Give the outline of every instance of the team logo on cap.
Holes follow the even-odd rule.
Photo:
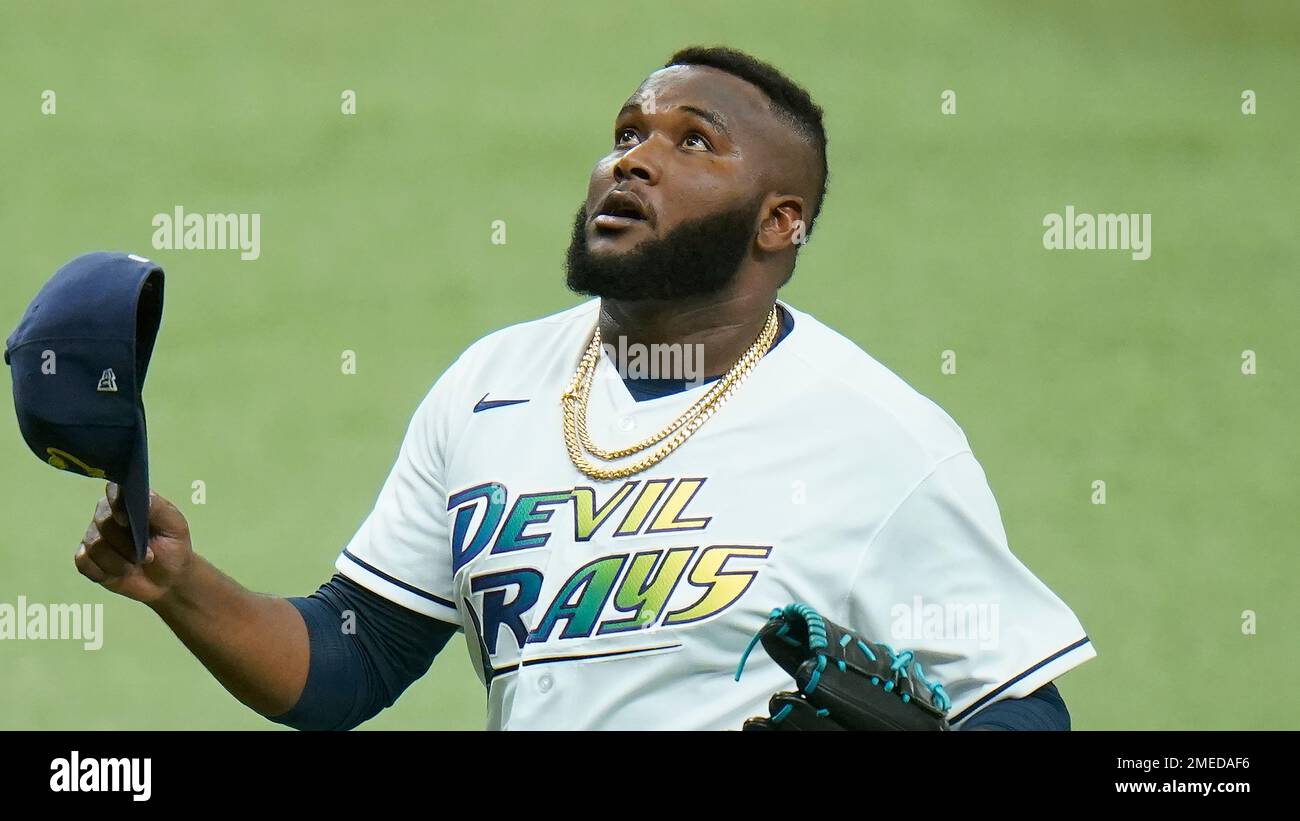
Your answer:
[[[115,373],[111,367],[104,370],[99,381],[97,389],[98,392],[118,392]]]
[[[107,478],[104,469],[93,467],[67,452],[54,447],[47,447],[48,464],[58,469],[76,472],[92,478]]]

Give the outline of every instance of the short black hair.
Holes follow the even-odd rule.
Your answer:
[[[825,198],[828,179],[826,151],[827,140],[823,122],[823,111],[812,99],[809,93],[770,64],[738,50],[722,46],[705,47],[692,46],[677,51],[664,66],[704,66],[721,70],[748,82],[762,91],[769,99],[774,112],[817,150],[821,168],[821,186],[816,205],[807,222],[805,237],[810,235]]]

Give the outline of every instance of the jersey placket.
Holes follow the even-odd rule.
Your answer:
[[[510,723],[525,726],[547,726],[545,716],[548,711],[565,709],[561,705],[583,698],[571,689],[579,685],[583,661],[553,662],[555,657],[582,656],[598,647],[614,646],[610,641],[576,640],[557,641],[564,627],[557,625],[546,643],[525,642],[520,652],[520,664],[511,696]],[[594,377],[587,419],[592,438],[601,446],[612,449],[632,444],[671,421],[699,395],[694,391],[688,400],[680,394],[640,404],[632,397],[615,365],[602,353]],[[554,546],[545,559],[544,583],[538,605],[528,615],[526,623],[531,635],[545,616],[547,606],[566,580],[583,565],[615,547],[609,538],[616,522],[611,522],[591,541],[553,540]],[[574,470],[574,484],[595,486],[602,496],[618,488],[625,480],[598,482],[582,475]],[[639,479],[657,475],[652,467],[648,472],[630,478]]]

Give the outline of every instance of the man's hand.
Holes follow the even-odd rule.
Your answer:
[[[306,682],[310,656],[310,642],[305,621],[289,600],[247,591],[193,551],[188,523],[182,513],[168,500],[151,491],[149,502],[149,544],[143,564],[134,564],[135,548],[119,487],[110,483],[76,554],[75,563],[80,573],[112,592],[148,604],[228,691],[242,702],[265,716],[278,716],[289,710],[299,699]]]
[[[149,545],[143,564],[133,564],[135,548],[119,485],[108,483],[104,498],[99,500],[92,520],[75,555],[75,564],[80,573],[112,592],[149,605],[162,600],[192,567],[194,558],[188,524],[182,513],[167,499],[151,491],[149,502]]]

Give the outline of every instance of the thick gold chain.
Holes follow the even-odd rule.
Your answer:
[[[666,427],[629,447],[607,450],[596,446],[590,437],[587,425],[589,398],[601,349],[601,337],[598,325],[568,388],[562,396],[565,441],[572,463],[586,476],[599,480],[621,479],[641,472],[655,465],[678,448],[731,398],[775,340],[780,324],[778,308],[774,305],[762,332],[746,352],[708,392]],[[603,467],[590,460],[588,455],[607,462],[627,457],[647,450],[659,444],[655,450],[630,464],[617,467]]]
[[[745,353],[732,367],[705,395],[670,424],[658,432],[628,447],[611,451],[602,449],[591,440],[586,422],[589,393],[594,376],[594,366],[590,374],[585,374],[581,389],[580,406],[576,415],[579,439],[585,451],[604,461],[612,461],[639,453],[667,438],[698,416],[717,404],[720,397],[743,379],[771,345],[779,326],[779,319],[774,308],[761,334]],[[598,359],[600,347],[599,327],[593,334]]]

